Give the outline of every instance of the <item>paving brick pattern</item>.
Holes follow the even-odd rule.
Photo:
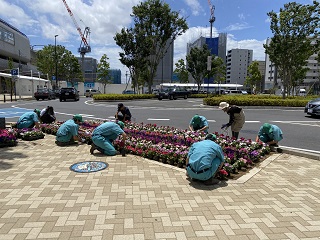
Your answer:
[[[110,157],[99,154],[90,155],[88,145],[79,145],[67,147],[59,147],[54,144],[54,136],[46,135],[45,139],[29,142],[20,141],[17,147],[0,149],[0,239],[75,239],[80,240],[90,239],[94,240],[107,239],[119,240],[168,239],[237,239],[320,239],[320,161],[283,154],[276,154],[272,161],[245,181],[227,181],[215,186],[205,186],[197,182],[191,182],[186,179],[184,170],[131,155]],[[72,164],[86,160],[106,161],[109,165],[108,169],[93,173],[76,173],[68,170]]]

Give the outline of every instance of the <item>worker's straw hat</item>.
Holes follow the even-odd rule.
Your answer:
[[[222,110],[230,106],[229,105],[227,102],[221,102],[219,105],[219,109],[223,109]]]

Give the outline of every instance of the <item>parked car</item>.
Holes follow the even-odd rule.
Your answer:
[[[98,90],[92,89],[88,89],[87,91],[86,89],[85,96],[88,97],[92,97],[92,96],[97,94],[101,94],[102,93]]]
[[[314,99],[308,102],[306,106],[305,105],[305,109],[304,112],[308,114],[308,115],[315,116],[320,116],[320,98],[315,98],[317,99]]]
[[[121,93],[123,94],[134,94],[136,93],[132,90],[126,90]]]
[[[34,94],[34,96],[37,101],[41,99],[43,100],[46,99],[50,100],[52,99],[56,99],[56,97],[55,92],[51,90],[46,88],[41,88],[43,89],[38,89]]]
[[[71,88],[61,88],[60,91],[60,98],[59,96],[60,102],[65,101],[68,99],[72,99],[76,101],[79,101],[79,91],[78,91],[73,87],[69,87]]]
[[[156,94],[156,96],[159,100],[166,99],[175,100],[178,98],[182,98],[187,99],[190,94],[190,92],[182,88],[178,87],[167,87],[160,90],[160,92]]]

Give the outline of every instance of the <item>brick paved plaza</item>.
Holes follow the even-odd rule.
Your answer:
[[[185,170],[132,155],[109,157],[100,154],[90,155],[88,145],[78,145],[67,147],[59,147],[54,144],[54,136],[46,135],[45,139],[30,142],[20,141],[17,147],[0,149],[0,239],[95,239],[133,240],[152,239],[278,239],[320,239],[320,161],[287,154],[275,154],[263,163],[260,168],[237,180],[224,182],[214,186],[206,186],[186,179]],[[69,170],[71,164],[88,160],[104,161],[110,165],[107,169],[93,173],[77,173]]]

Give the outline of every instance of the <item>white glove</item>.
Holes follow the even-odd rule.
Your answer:
[[[81,141],[83,144],[86,140],[87,139],[81,139]]]

